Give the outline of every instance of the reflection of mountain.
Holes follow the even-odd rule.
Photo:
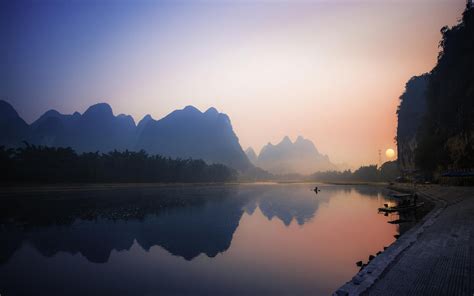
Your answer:
[[[69,226],[50,227],[27,233],[22,239],[35,247],[45,256],[52,256],[58,252],[63,251],[73,254],[80,253],[91,262],[102,263],[107,262],[112,250],[120,251],[130,249],[135,240],[143,249],[148,251],[152,247],[158,245],[162,247],[172,254],[190,260],[202,253],[208,256],[213,257],[229,248],[234,231],[237,227],[242,214],[241,205],[227,199],[226,201],[211,201],[199,206],[170,209],[156,216],[147,216],[142,221],[135,219],[114,221],[107,219],[99,219],[95,221],[79,221]]]
[[[10,200],[2,211],[0,221],[4,226],[2,236],[10,238],[0,246],[0,262],[4,262],[25,242],[33,246],[46,256],[51,256],[61,251],[72,253],[80,253],[92,262],[106,262],[112,250],[128,250],[135,240],[143,249],[148,250],[153,246],[159,245],[173,254],[190,260],[202,253],[212,257],[228,249],[243,212],[245,198],[230,198],[233,189],[221,187],[207,188],[203,191],[193,190],[191,195],[182,191],[186,189],[180,187],[141,190],[99,191],[91,193],[57,194],[49,195],[47,200]],[[24,227],[18,228],[19,223]]]
[[[160,246],[172,254],[190,260],[201,254],[213,257],[229,248],[234,234],[244,211],[249,215],[253,214],[257,206],[270,221],[275,216],[287,226],[294,220],[301,226],[314,217],[321,201],[325,202],[333,192],[329,190],[321,194],[316,198],[309,188],[298,186],[250,186],[220,186],[131,188],[116,190],[80,191],[49,193],[45,196],[40,193],[30,194],[31,198],[17,196],[6,200],[5,205],[0,210],[0,234],[7,239],[0,246],[0,263],[7,261],[24,243],[34,246],[42,255],[49,257],[61,252],[80,253],[91,262],[100,263],[107,262],[112,251],[129,250],[135,241],[147,252],[152,246]]]
[[[257,207],[268,220],[271,220],[275,217],[282,221],[287,227],[294,221],[300,225],[310,221],[315,215],[321,203],[326,203],[333,194],[341,189],[326,188],[324,192],[320,192],[317,196],[310,188],[302,187],[298,185],[293,186],[289,185],[276,186],[268,187],[258,193],[254,198],[249,200],[244,209],[247,214],[252,215]]]
[[[276,192],[272,190],[267,191],[259,197],[258,202],[259,207],[263,214],[270,220],[274,217],[279,218],[287,227],[294,218],[299,225],[303,225],[306,222],[312,219],[317,209],[318,209],[321,198],[317,199],[314,198],[314,193],[310,192],[311,195],[301,194],[297,194],[302,192],[295,192],[294,188],[290,187],[284,187],[282,188],[278,188],[280,194],[275,194]],[[282,189],[285,193],[281,194]]]

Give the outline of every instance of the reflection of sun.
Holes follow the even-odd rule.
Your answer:
[[[393,158],[395,155],[395,151],[391,148],[390,148],[386,150],[385,155],[386,153],[387,158]]]

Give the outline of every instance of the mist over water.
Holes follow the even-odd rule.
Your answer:
[[[43,193],[22,193],[23,197],[6,198],[6,207],[1,219],[1,234],[5,242],[0,248],[0,290],[7,295],[22,295],[40,291],[47,295],[88,295],[174,295],[178,294],[261,295],[327,295],[353,276],[358,269],[355,264],[389,245],[399,231],[396,225],[385,223],[393,218],[378,214],[376,209],[388,201],[382,188],[373,187],[322,186],[319,194],[313,193],[311,184],[247,184],[249,185],[132,187],[103,190],[78,190]]]

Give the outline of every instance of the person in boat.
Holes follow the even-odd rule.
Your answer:
[[[318,193],[319,190],[317,186],[312,190],[317,193]]]

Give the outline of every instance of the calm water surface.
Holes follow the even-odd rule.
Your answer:
[[[392,242],[399,226],[386,223],[398,217],[379,215],[376,209],[388,201],[383,189],[374,187],[322,186],[319,194],[312,193],[310,184],[248,184],[250,185],[142,187],[84,191],[28,193],[2,198],[0,225],[2,241],[0,248],[0,292],[1,296],[16,295],[328,295],[353,276],[358,270],[355,263],[381,250]]]

